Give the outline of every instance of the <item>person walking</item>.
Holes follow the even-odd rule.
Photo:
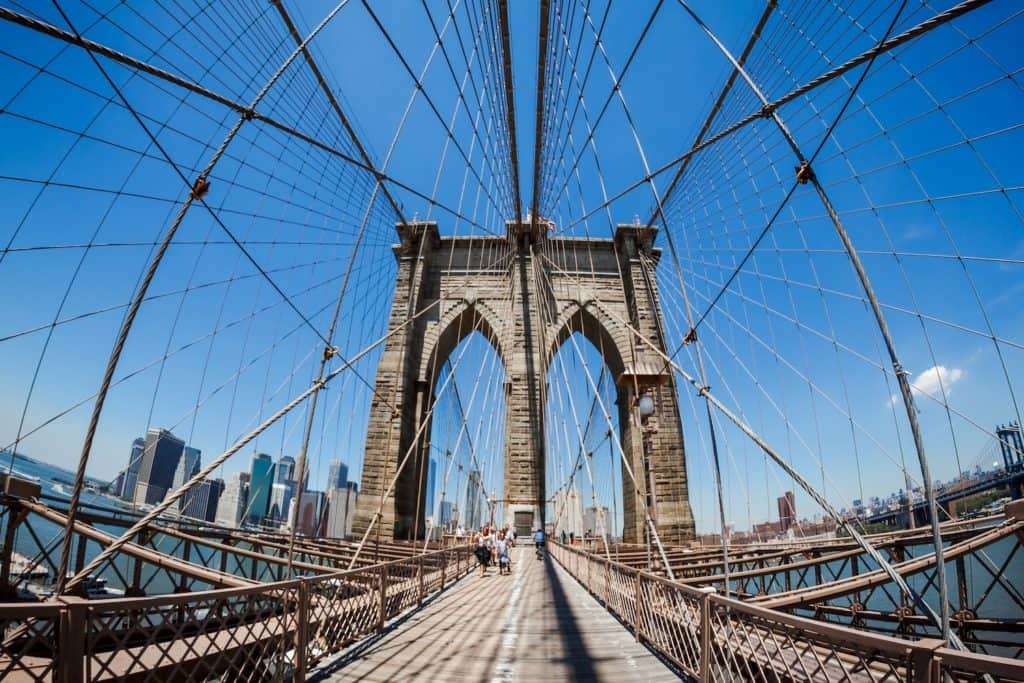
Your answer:
[[[507,533],[506,537],[508,541],[510,549],[515,547],[515,538],[516,540],[515,528],[514,526],[510,526]]]
[[[543,554],[544,544],[544,532],[542,528],[538,528],[534,534],[535,550],[537,559],[541,559]]]
[[[504,532],[500,532],[495,545],[495,550],[498,561],[499,575],[510,573],[510,565],[509,546],[506,538]]]
[[[486,571],[490,560],[490,550],[487,546],[486,539],[482,533],[476,534],[476,545],[474,554],[478,561],[480,572],[479,576],[482,577],[486,575]]]

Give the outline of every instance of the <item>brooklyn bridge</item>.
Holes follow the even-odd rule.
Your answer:
[[[1024,330],[1024,7],[1012,0],[408,0],[0,0],[0,679],[15,681],[560,681],[1024,681],[1024,442],[1020,404]]]

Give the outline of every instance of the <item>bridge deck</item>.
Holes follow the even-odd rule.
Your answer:
[[[483,579],[473,574],[389,631],[351,651],[316,675],[317,679],[335,681],[517,681],[588,680],[625,682],[678,680],[675,675],[552,560],[536,561],[532,548],[521,547],[514,550],[512,575],[499,577],[493,567]]]

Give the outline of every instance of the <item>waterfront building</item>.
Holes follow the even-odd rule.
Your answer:
[[[175,471],[172,483],[172,490],[176,490],[198,473],[200,466],[201,453],[200,449],[194,448],[189,446],[185,446]]]
[[[143,453],[145,448],[145,438],[139,437],[133,441],[128,462],[126,467],[123,472],[120,487],[115,490],[115,495],[127,501],[133,500]]]
[[[346,482],[345,486],[330,489],[327,493],[327,518],[325,535],[334,538],[347,538],[352,532],[358,494],[356,486],[351,482]]]
[[[777,499],[777,503],[780,526],[782,532],[786,533],[796,521],[795,498],[792,491],[788,491],[782,496]]]
[[[188,491],[184,495],[179,501],[179,507],[182,516],[205,521],[215,521],[220,499],[225,489],[225,485],[222,479],[205,479]]]
[[[282,456],[278,461],[274,467],[274,483],[283,484],[295,481],[295,477],[296,461],[290,456]]]
[[[172,485],[175,473],[185,445],[184,441],[167,430],[159,428],[150,428],[147,432],[133,497],[133,502],[137,505],[156,505],[162,502]]]
[[[274,480],[274,464],[270,455],[263,453],[257,453],[252,460],[250,472],[248,511],[246,517],[251,523],[258,524],[268,514],[271,495],[271,491]]]
[[[328,490],[336,488],[343,488],[348,480],[348,467],[341,460],[332,460],[330,464],[327,485]]]
[[[230,527],[238,527],[242,520],[247,506],[249,489],[250,474],[246,472],[236,472],[224,487],[223,491],[219,497],[215,519],[218,524]]]

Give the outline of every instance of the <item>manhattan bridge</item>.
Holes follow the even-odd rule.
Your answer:
[[[1024,442],[1020,432],[1024,335],[1024,6],[1013,0],[406,0],[0,0],[0,677],[4,680],[405,680],[1024,681]],[[477,533],[517,534],[507,575],[480,560]]]

